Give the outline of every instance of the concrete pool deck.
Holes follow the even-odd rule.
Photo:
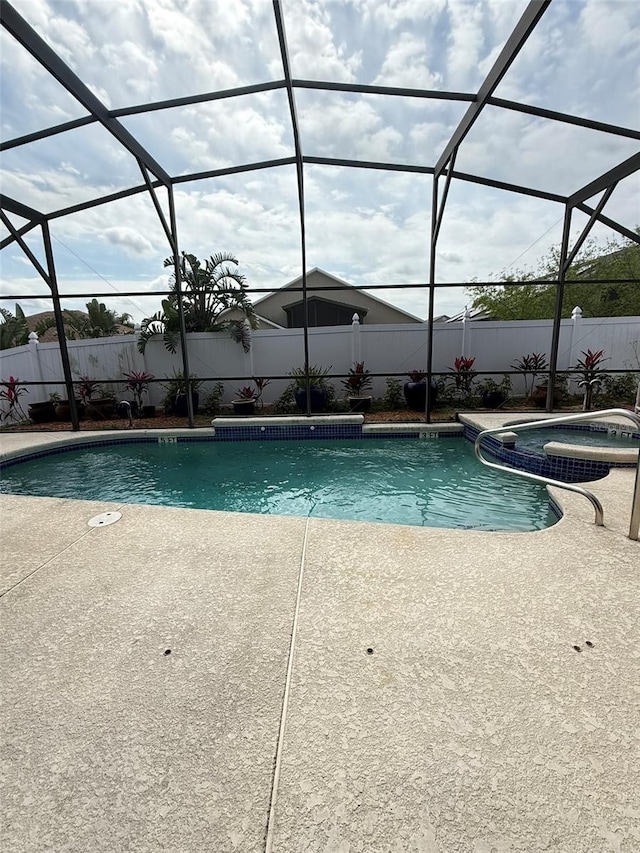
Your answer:
[[[605,528],[595,528],[591,506],[579,495],[553,490],[566,515],[552,528],[532,533],[488,533],[0,495],[2,527],[2,830],[3,851],[173,851],[368,853],[632,852],[640,847],[640,544],[627,539],[634,471],[619,469],[592,486],[605,509]],[[59,435],[2,435],[2,451],[60,440]],[[109,527],[88,528],[90,517],[117,508],[123,518]]]

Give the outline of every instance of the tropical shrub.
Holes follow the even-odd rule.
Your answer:
[[[548,369],[548,365],[546,359],[546,353],[533,353],[522,355],[515,363],[511,365],[512,369],[522,373],[523,375],[525,387],[525,397],[529,397],[533,392],[537,376]],[[531,376],[531,384],[529,388],[528,376]]]
[[[350,368],[348,378],[341,380],[341,383],[346,390],[349,396],[360,396],[365,391],[371,388],[372,384],[372,379],[368,371],[364,367],[364,362],[355,362],[353,368]]]
[[[26,420],[27,416],[22,407],[20,399],[24,394],[28,393],[28,389],[21,385],[19,379],[10,375],[9,380],[0,382],[0,400],[5,400],[8,404],[8,409],[4,412],[0,408],[0,421],[21,420]]]
[[[255,312],[246,292],[247,284],[244,276],[228,265],[238,265],[238,261],[231,253],[220,253],[213,255],[202,264],[194,255],[183,252],[179,261],[181,298],[186,332],[214,332],[226,330],[236,342],[241,343],[245,352],[250,350],[250,328],[255,328],[257,324]],[[162,310],[142,321],[138,349],[143,353],[149,340],[155,335],[162,335],[166,349],[172,353],[176,353],[180,337],[180,323],[178,307],[179,292],[175,271],[170,280],[170,294],[162,302]],[[233,308],[240,309],[244,316],[242,320],[221,320],[222,312]],[[175,268],[174,257],[164,260],[164,266]]]
[[[139,410],[142,410],[142,395],[148,391],[149,382],[154,378],[153,374],[143,371],[131,371],[122,375],[128,380],[124,388],[132,393]]]

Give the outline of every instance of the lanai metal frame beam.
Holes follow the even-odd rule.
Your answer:
[[[48,222],[44,221],[40,222],[47,267],[46,271],[35,255],[15,228],[4,211],[0,208],[0,219],[13,236],[16,241],[35,269],[48,286],[51,292],[54,316],[60,349],[60,354],[68,397],[73,431],[79,430],[79,415],[75,399],[72,372],[65,334],[54,259]]]
[[[478,91],[476,99],[470,106],[451,137],[435,166],[435,176],[440,175],[454,152],[471,129],[490,97],[498,86],[544,13],[550,5],[551,0],[530,0],[528,5],[515,28]]]
[[[434,175],[434,167],[408,164],[392,164],[374,161],[363,161],[340,158],[319,157],[303,155],[303,163],[317,165],[335,166]],[[568,198],[559,194],[458,171],[454,169],[451,174],[452,178],[463,181],[558,203],[563,205],[567,203]],[[173,185],[258,170],[296,164],[296,157],[289,157],[177,176],[171,180]],[[40,219],[52,220],[144,192],[149,188],[146,184],[132,187],[45,214],[23,205],[24,217],[27,218],[27,211],[31,210]],[[599,221],[635,241],[640,243],[640,237],[634,232],[612,219],[600,214]],[[7,196],[0,196],[0,206],[18,214],[18,207],[22,203],[10,199],[6,204]],[[577,203],[575,207],[590,215],[594,210],[584,203]],[[151,181],[151,185],[155,188],[162,186],[160,181]],[[9,243],[2,242],[0,249]]]
[[[304,167],[295,99],[285,30],[281,7],[280,0],[273,0],[273,7],[282,62],[284,71],[292,128],[294,144],[299,207],[301,251],[303,319],[304,363],[306,386],[306,414],[311,415],[311,399],[309,369],[308,301],[307,284],[306,239],[304,185]],[[273,821],[270,814],[269,825]]]
[[[6,196],[0,197],[0,208],[29,220],[18,230],[2,212],[2,220],[11,234],[0,243],[2,248],[14,241],[18,242],[50,285],[58,315],[60,310],[48,222],[57,218],[148,191],[173,252],[178,295],[182,293],[173,189],[175,184],[285,165],[296,165],[301,235],[303,301],[305,306],[304,338],[305,342],[305,371],[309,368],[304,183],[304,164],[340,166],[433,175],[431,239],[429,282],[429,323],[428,382],[431,378],[436,246],[452,178],[560,203],[565,206],[565,229],[563,235],[555,324],[559,324],[565,273],[595,221],[600,221],[640,244],[640,236],[604,215],[602,211],[617,182],[640,169],[640,154],[635,155],[567,197],[506,182],[454,171],[456,152],[486,105],[634,139],[640,139],[638,131],[493,97],[494,92],[552,0],[531,0],[492,68],[476,94],[296,79],[292,77],[280,0],[272,0],[285,79],[110,110],[105,106],[21,17],[6,0],[0,0],[3,25],[56,80],[88,111],[88,115],[2,143],[0,150],[7,150],[96,122],[104,127],[137,159],[145,184],[45,214]],[[294,89],[319,90],[349,93],[466,102],[470,105],[445,147],[434,167],[357,161],[346,159],[304,156],[302,152]],[[295,155],[291,157],[171,177],[129,131],[119,122],[118,118],[271,91],[286,89],[291,117]],[[23,236],[38,224],[42,225],[49,272],[43,270],[24,242]],[[589,214],[589,221],[570,255],[568,245],[571,215],[574,208]],[[169,194],[169,223],[159,202],[156,189],[164,184]],[[185,376],[189,376],[184,330],[183,305],[179,297]],[[604,190],[605,194],[595,208],[586,204],[587,199]],[[438,181],[446,170],[446,182],[442,198],[438,205]],[[557,341],[550,386],[551,398],[557,351]],[[190,394],[188,395],[189,421],[193,425]]]
[[[548,412],[552,412],[555,387],[561,321],[566,275],[570,266],[597,220],[601,218],[602,210],[612,195],[619,181],[640,169],[640,154],[636,154],[609,170],[568,197],[565,207],[565,213],[559,265],[559,278],[556,288],[556,296],[550,358],[550,370],[546,406]],[[569,237],[573,211],[580,206],[584,206],[585,201],[601,191],[603,193],[595,208],[590,209],[590,218],[581,231],[572,249],[569,251]],[[635,235],[636,242],[640,242],[639,235]]]
[[[0,194],[0,209],[17,215],[32,222],[38,222],[47,218],[45,214],[10,197],[4,194]]]
[[[477,94],[435,90],[428,90],[321,81],[295,80],[291,82],[294,88],[374,95],[409,97],[418,99],[475,102]],[[254,85],[118,108],[107,111],[111,119],[182,107],[286,88],[286,81],[277,80]],[[486,101],[486,105],[576,126],[634,140],[640,140],[640,131],[634,129],[547,109],[502,98],[490,97]],[[95,115],[88,115],[5,141],[0,143],[0,152],[43,139],[97,122]]]
[[[168,187],[171,182],[170,176],[162,167],[126,128],[116,119],[111,117],[108,109],[55,52],[16,11],[7,0],[0,0],[0,11],[2,24],[13,37],[111,134],[135,157],[142,162],[160,180]]]
[[[480,114],[488,100],[495,90],[550,4],[551,0],[531,0],[478,91],[476,99],[469,107],[456,128],[435,165],[433,174],[429,282],[428,327],[426,394],[426,405],[425,418],[428,423],[431,419],[431,390],[433,359],[433,334],[437,241],[444,213],[449,186],[458,149]],[[438,204],[438,190],[439,178],[447,168],[447,180],[441,205]]]
[[[640,153],[637,153],[603,174],[586,185],[568,197],[567,202],[572,208],[588,200],[598,193],[608,188],[613,184],[618,182],[622,179],[640,170]]]

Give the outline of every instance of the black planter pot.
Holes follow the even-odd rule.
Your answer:
[[[350,396],[349,399],[350,412],[364,413],[370,410],[372,400],[372,396]]]
[[[146,405],[142,407],[142,418],[154,418],[156,415],[156,405]]]
[[[178,394],[175,399],[174,410],[175,415],[181,417],[188,417],[187,398],[186,394]],[[192,392],[191,397],[192,398],[193,410],[194,415],[198,413],[199,401],[199,392]]]
[[[33,423],[45,423],[53,421],[56,419],[56,414],[55,410],[56,404],[52,401],[44,401],[46,402],[33,403],[29,405],[28,410],[29,417]]]
[[[407,382],[404,386],[404,394],[407,406],[411,411],[420,412],[424,412],[426,407],[426,380],[419,382]],[[438,390],[436,383],[432,380],[431,387],[430,403],[432,408],[437,398]]]
[[[548,389],[548,385],[536,385],[533,393],[530,398],[533,405],[539,408],[545,408],[546,404]],[[554,388],[553,405],[558,406],[562,400],[562,393]]]
[[[482,392],[482,403],[484,408],[489,408],[494,409],[499,407],[505,402],[506,398],[505,394],[501,391],[496,391]]]
[[[60,400],[55,407],[55,414],[58,421],[71,421],[71,416],[69,400]],[[84,404],[81,399],[77,398],[75,400],[79,418],[83,418],[85,411]]]
[[[310,388],[310,407],[312,412],[321,412],[325,410],[327,401],[327,393],[325,389],[319,386],[312,385]],[[297,406],[301,411],[306,412],[307,406],[307,397],[306,388],[300,388],[296,387],[294,393]]]
[[[95,400],[88,400],[85,405],[85,409],[88,417],[92,420],[105,420],[111,418],[115,411],[115,398],[100,398]]]
[[[236,400],[232,401],[233,408],[236,415],[249,416],[255,413],[255,399],[246,400]]]

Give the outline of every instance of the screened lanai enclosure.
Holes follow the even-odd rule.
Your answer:
[[[448,387],[460,405],[468,382],[541,383],[546,411],[552,411],[558,383],[589,379],[587,353],[608,360],[607,373],[614,377],[639,371],[639,316],[590,316],[566,300],[567,274],[582,258],[582,289],[626,288],[639,282],[623,264],[594,277],[584,254],[591,240],[640,244],[640,169],[637,74],[640,46],[640,5],[620,0],[473,0],[427,0],[419,2],[272,0],[117,3],[49,0],[2,0],[2,152],[1,241],[3,329],[21,331],[2,351],[2,383],[19,380],[30,402],[67,398],[70,428],[80,428],[79,393],[99,386],[112,397],[161,404],[168,389],[187,386],[222,405],[260,390],[266,410],[280,411],[292,381],[309,392],[319,373],[342,396],[356,370],[365,374],[375,399],[394,394],[408,377],[426,379],[423,416],[431,421]],[[553,246],[553,266],[526,279],[529,288],[555,288],[553,309],[547,319],[480,319],[467,288],[518,287],[525,269]],[[185,393],[185,423],[194,427],[199,398]],[[522,371],[523,357],[537,356],[537,371]],[[312,413],[312,394],[306,394],[303,412]]]

